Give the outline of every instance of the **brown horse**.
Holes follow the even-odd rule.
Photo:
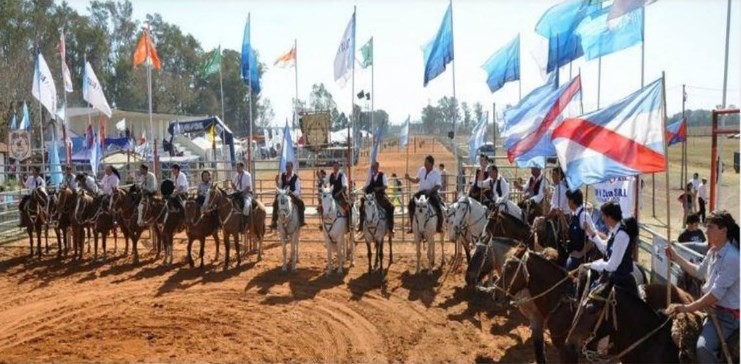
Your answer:
[[[253,203],[252,209],[249,217],[243,216],[242,211],[224,189],[214,184],[213,183],[206,195],[201,215],[206,215],[216,211],[218,218],[218,222],[224,235],[225,253],[225,269],[229,266],[230,237],[234,237],[236,253],[237,265],[241,264],[241,259],[239,243],[239,234],[243,233],[247,236],[251,235],[257,242],[257,259],[262,260],[262,243],[265,232],[265,225],[266,211],[264,206],[256,199],[252,199]]]
[[[74,238],[71,233],[72,232],[72,218],[71,216],[75,206],[75,193],[69,187],[64,187],[57,191],[56,195],[52,199],[51,212],[53,224],[56,233],[59,250],[58,255],[59,258],[68,254],[69,246],[69,240]]]
[[[105,204],[102,198],[94,198],[83,192],[78,192],[78,196],[73,215],[73,225],[80,227],[84,227],[92,225],[93,229],[94,253],[94,259],[97,260],[98,252],[98,236],[101,235],[102,254],[104,262],[107,258],[107,235],[114,227],[112,214]],[[80,241],[80,259],[82,256],[82,245]]]
[[[23,206],[19,206],[20,218],[22,223],[25,227],[29,237],[30,251],[30,257],[34,256],[34,243],[33,239],[34,233],[36,234],[37,246],[36,254],[40,258],[42,254],[41,243],[41,232],[43,227],[47,233],[46,242],[46,252],[48,255],[48,224],[51,219],[50,212],[51,198],[44,188],[40,187],[32,190],[24,209]]]
[[[527,223],[532,225],[536,217],[543,216],[544,206],[546,202],[545,199],[540,203],[534,203],[532,200],[528,199],[518,203],[518,207],[520,207]]]
[[[162,241],[164,249],[164,259],[163,264],[168,265],[172,264],[173,260],[173,251],[174,235],[185,228],[185,215],[183,209],[177,209],[172,207],[169,202],[158,196],[146,196],[141,201],[138,207],[138,217],[137,222],[140,227],[154,225],[154,230],[158,236],[158,240]]]
[[[190,266],[194,268],[194,263],[191,252],[192,245],[195,240],[200,241],[200,268],[204,268],[204,255],[205,241],[208,236],[214,237],[217,258],[220,244],[218,232],[218,217],[216,212],[204,215],[200,214],[200,208],[195,199],[188,199],[185,203],[186,229],[186,234],[188,238],[187,253],[187,260]]]
[[[523,242],[528,246],[532,248],[535,247],[536,235],[530,226],[522,221],[517,217],[508,213],[495,209],[489,214],[489,219],[484,229],[484,230],[488,236],[503,237],[514,239]]]
[[[133,186],[128,191],[119,187],[115,188],[111,196],[111,209],[119,224],[123,233],[125,242],[125,248],[124,255],[128,255],[129,243],[128,245],[129,238],[132,242],[133,263],[137,265],[139,261],[138,246],[138,242],[142,233],[145,229],[138,225],[137,221],[138,211],[137,206],[141,198],[141,192],[137,187]]]

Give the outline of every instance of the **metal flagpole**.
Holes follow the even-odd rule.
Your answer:
[[[670,187],[669,176],[668,159],[666,133],[662,133],[665,153],[665,185],[667,224],[667,234],[666,238],[667,246],[671,246],[671,220],[670,197]],[[662,70],[662,95],[663,109],[662,114],[663,122],[663,126],[662,130],[666,130],[667,117],[666,102],[666,89],[665,74]],[[671,297],[671,263],[668,261],[666,275],[667,282],[666,289],[667,297],[666,295],[667,307],[670,303]]]
[[[492,123],[492,141],[495,152],[495,156],[496,154],[496,144],[497,134],[496,113],[496,104],[494,101],[493,105],[492,116],[493,114]],[[469,157],[469,161],[470,159],[472,157]]]
[[[355,132],[355,115],[354,100],[355,94],[354,90],[355,84],[355,67],[354,63],[355,47],[355,29],[357,28],[356,7],[354,5],[353,18],[353,35],[352,47],[353,61],[351,64],[352,68],[351,97],[351,120],[348,132],[348,148],[350,156],[350,164],[348,167],[348,184],[352,187],[352,168],[354,164],[354,144],[358,141],[354,140],[351,140],[351,130],[352,132],[352,137],[355,137],[354,130]]]
[[[220,52],[219,57],[220,62],[219,65],[220,86],[221,100],[221,110],[222,122],[226,123],[225,117],[224,98],[223,85],[223,81],[221,59],[221,49],[219,45],[218,51]]]
[[[375,134],[376,130],[374,120],[374,101],[375,97],[374,88],[374,81],[375,61],[371,66],[371,127],[370,132]],[[371,38],[371,47],[373,53],[374,51],[373,38]],[[381,147],[382,143],[379,142],[379,150]],[[373,147],[371,142],[371,144],[371,150]]]
[[[40,169],[43,175],[45,171],[45,152],[43,120],[43,111],[41,102],[42,96],[42,89],[40,79],[40,48],[37,53],[37,60],[36,75],[39,98],[38,102],[39,108],[39,123],[41,142],[41,151],[42,165]]]
[[[252,72],[252,67],[256,66],[249,63],[251,56],[248,52],[247,56],[248,58],[248,90],[249,112],[248,116],[249,118],[249,130],[248,153],[248,165],[249,171],[251,175],[252,181],[251,180],[253,187],[255,183],[255,176],[253,162],[252,152],[253,130],[253,117]],[[251,13],[248,13],[248,23],[250,27],[248,42],[250,46],[249,52],[253,51],[252,50],[251,37]]]
[[[687,167],[686,162],[686,138],[682,143],[681,154],[682,154],[681,159],[680,185],[680,189],[684,190],[684,185],[688,179]],[[683,95],[682,108],[682,122],[684,122],[685,114],[685,102],[684,98],[685,86],[683,83],[682,88]],[[682,223],[682,227],[686,227],[687,210],[683,208],[684,217]],[[668,149],[667,152],[668,155]]]
[[[645,87],[645,6],[641,8],[642,15],[641,18],[642,22],[641,31],[642,35],[641,36],[641,88]],[[640,192],[641,178],[640,174],[636,175],[635,186],[634,212],[634,216],[637,221],[639,221],[640,209],[640,201],[641,197]],[[666,129],[666,123],[664,123],[664,132]],[[667,184],[667,194],[669,188]],[[668,173],[667,175],[667,182],[668,184]],[[667,204],[669,200],[667,195]],[[669,157],[665,155],[665,159]],[[667,217],[669,213],[667,210]],[[666,104],[664,101],[664,107]]]
[[[294,59],[295,81],[295,97],[294,108],[296,115],[298,115],[299,109],[299,104],[298,81],[298,77],[297,48],[297,39],[294,39]],[[295,124],[296,120],[295,116],[291,124]],[[294,125],[294,128],[298,126]]]
[[[64,100],[63,111],[62,130],[63,142],[65,153],[65,158],[66,164],[70,164],[71,155],[67,145],[67,132],[66,128],[67,122],[67,103],[66,86],[63,89],[63,102]],[[60,57],[62,64],[62,74],[63,84],[65,83],[64,78],[64,66],[66,62],[64,56],[60,51]],[[62,41],[64,41],[64,32],[62,27],[61,33]],[[66,44],[65,46],[65,56],[66,54]]]
[[[456,88],[455,65],[455,58],[453,58],[452,63],[452,86],[454,106],[456,112],[453,113],[453,138],[452,142],[454,150],[454,154],[456,166],[456,170],[459,169],[460,162],[458,156],[458,148],[455,141],[457,125],[457,106],[458,104],[456,96]],[[454,53],[454,32],[453,13],[452,0],[450,0],[451,18],[451,37],[451,46],[453,49],[453,55]]]
[[[729,51],[730,47],[729,45],[730,37],[731,15],[732,5],[731,0],[727,0],[727,16],[725,40],[724,74],[723,79],[723,83],[722,108],[725,109],[727,105],[728,68],[729,60]],[[722,166],[721,158],[719,157],[717,171],[717,185],[715,197],[715,201],[721,201],[721,190],[720,185]],[[724,143],[723,138],[720,138],[718,145],[718,157],[723,155]],[[727,119],[725,115],[720,115],[721,128],[725,128]],[[715,203],[716,209],[719,204]],[[711,183],[716,183],[716,181],[711,181]]]

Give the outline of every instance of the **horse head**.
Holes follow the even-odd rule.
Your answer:
[[[154,196],[144,196],[138,205],[137,224],[142,227],[152,224],[157,217],[155,215],[155,203],[159,200]]]
[[[336,205],[332,193],[332,189],[327,187],[322,187],[320,190],[320,196],[322,207],[323,216],[331,216],[331,214],[335,213]]]
[[[289,195],[288,190],[282,189],[277,189],[278,211],[278,216],[281,222],[285,224],[290,217],[293,211],[293,204]]]
[[[74,199],[74,193],[69,187],[64,187],[58,191],[55,205],[56,207],[52,214],[52,219],[59,221],[62,216],[70,213],[73,207]]]
[[[205,194],[205,198],[201,210],[201,217],[209,214],[218,209],[223,196],[223,191],[219,186],[212,182]]]
[[[365,211],[366,223],[372,224],[377,222],[381,218],[381,214],[379,212],[379,205],[374,192],[365,195],[364,207]]]
[[[489,272],[493,269],[492,259],[490,247],[487,238],[479,237],[475,245],[465,276],[466,284],[470,287],[474,287],[479,281],[482,275]]]
[[[198,216],[198,204],[195,199],[189,198],[184,201],[184,210],[186,221],[188,225],[194,225]]]
[[[605,281],[590,291],[579,304],[577,311],[567,338],[567,343],[581,347],[594,338],[603,321],[614,320],[617,318],[611,317],[614,312],[614,308],[607,305],[616,305],[615,288],[611,282]]]
[[[526,288],[529,283],[530,275],[527,266],[527,262],[531,253],[529,249],[523,245],[519,245],[505,261],[502,267],[502,272],[495,285],[503,290],[506,295],[510,297],[514,297],[521,291]]]
[[[457,232],[455,226],[455,221],[456,211],[460,205],[457,201],[448,206],[442,206],[443,213],[449,241],[454,241],[458,238]]]

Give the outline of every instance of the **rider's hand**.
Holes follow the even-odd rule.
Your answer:
[[[407,173],[405,173],[405,180],[409,180],[410,178],[409,174]]]
[[[675,257],[675,252],[671,246],[672,245],[667,245],[667,246],[665,249],[665,254],[670,261],[674,261]]]
[[[665,311],[666,316],[671,316],[679,313],[688,312],[687,308],[688,307],[682,304],[670,304]]]

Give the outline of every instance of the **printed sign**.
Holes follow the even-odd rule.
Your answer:
[[[300,118],[300,125],[302,133],[304,137],[305,146],[313,149],[326,148],[329,143],[329,136],[330,116],[330,112],[318,112],[320,113],[303,114]]]
[[[9,133],[9,141],[10,157],[14,159],[19,161],[23,161],[31,157],[31,138],[29,132],[22,130],[17,131],[13,131]]]
[[[620,178],[616,178],[600,183],[593,185],[596,201],[601,205],[610,201],[617,201],[620,205],[623,217],[623,218],[632,217],[634,208],[635,184],[635,177],[622,177]]]

